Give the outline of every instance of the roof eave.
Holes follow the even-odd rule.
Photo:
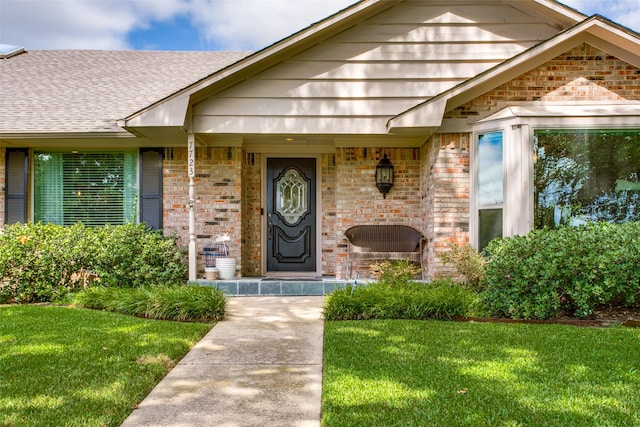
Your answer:
[[[12,139],[12,140],[19,139],[85,139],[89,138],[91,139],[114,138],[134,138],[136,136],[124,130],[123,131],[111,132],[30,132],[0,132],[0,141]]]

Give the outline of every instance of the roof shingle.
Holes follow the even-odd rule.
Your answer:
[[[111,132],[120,131],[115,121],[126,117],[147,106],[247,56],[250,52],[180,52],[146,51],[51,50],[47,51],[31,51],[0,61],[0,133],[75,133]]]

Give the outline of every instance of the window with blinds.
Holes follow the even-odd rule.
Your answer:
[[[34,160],[34,220],[65,225],[69,225],[79,222],[91,226],[137,222],[137,154],[134,150],[125,152],[91,153],[61,152],[36,152]]]

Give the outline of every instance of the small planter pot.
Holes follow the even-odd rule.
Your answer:
[[[205,276],[206,280],[216,280],[218,277],[218,269],[215,267],[205,267]]]
[[[216,259],[216,265],[219,274],[219,278],[225,280],[232,279],[235,277],[236,263],[236,259],[232,257],[221,257]]]

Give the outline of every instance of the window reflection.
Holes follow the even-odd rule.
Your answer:
[[[640,220],[640,130],[542,130],[535,133],[536,162],[534,168],[535,190],[535,228],[556,227],[562,224],[577,225],[591,221],[623,222]]]
[[[492,239],[502,237],[503,223],[504,182],[503,175],[503,137],[502,132],[493,132],[479,135],[478,140],[478,232],[479,251],[483,249]]]

